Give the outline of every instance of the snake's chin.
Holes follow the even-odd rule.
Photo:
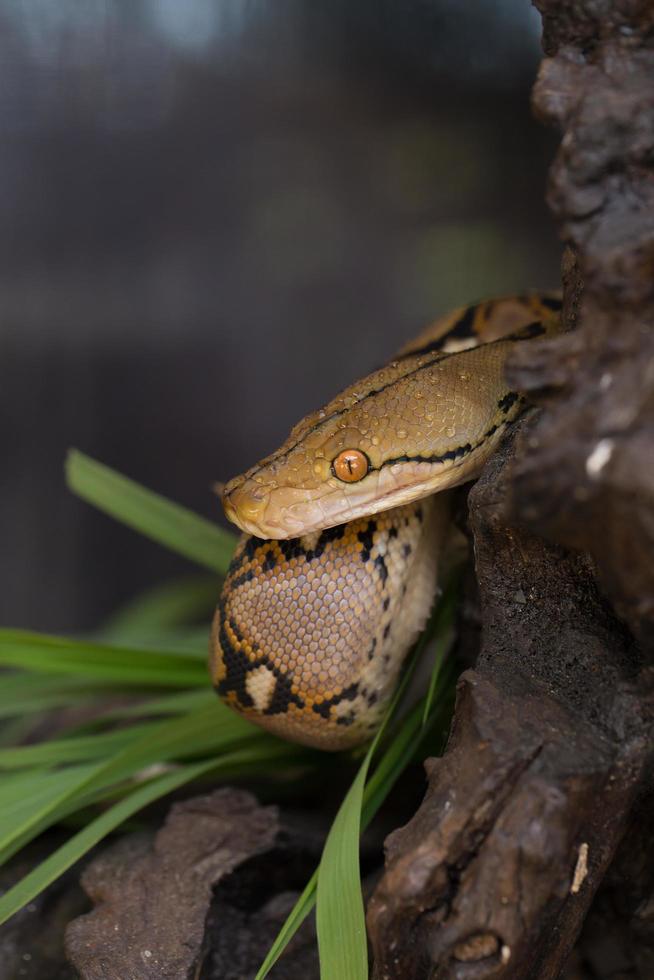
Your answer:
[[[224,501],[224,510],[228,519],[246,533],[262,539],[277,540],[286,540],[298,538],[345,524],[357,519],[361,516],[367,516],[405,504],[426,495],[426,493],[395,493],[355,507],[349,503],[346,507],[327,512],[314,501],[297,502],[290,508],[285,508],[276,520],[269,517],[270,506],[265,514],[254,518],[244,515],[229,501]],[[289,512],[293,509],[301,513],[297,516]],[[313,516],[306,512],[313,511]]]
[[[235,501],[228,496],[222,497],[226,517],[246,533],[262,539],[277,540],[294,539],[342,525],[361,518],[370,516],[415,502],[433,494],[469,481],[468,466],[455,464],[442,467],[427,478],[424,473],[425,465],[415,464],[404,468],[402,476],[408,483],[398,486],[394,480],[384,488],[377,483],[374,495],[359,494],[358,498],[346,497],[342,506],[330,506],[330,498],[297,500],[287,506],[276,508],[270,499],[264,504],[246,498],[241,487],[237,492],[245,499]]]

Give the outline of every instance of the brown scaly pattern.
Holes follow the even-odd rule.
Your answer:
[[[426,622],[436,589],[438,544],[447,523],[448,494],[287,542],[242,537],[229,571],[213,625],[211,671],[216,690],[227,704],[278,735],[325,749],[342,749],[369,739],[376,729],[392,695],[404,656]]]

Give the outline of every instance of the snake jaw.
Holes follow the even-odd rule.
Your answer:
[[[293,538],[309,532],[314,529],[308,526],[304,512],[307,507],[314,509],[318,506],[318,511],[324,519],[320,506],[320,502],[314,499],[321,491],[285,486],[264,489],[252,479],[239,480],[228,484],[223,496],[223,506],[227,518],[245,532],[260,538],[275,540]],[[280,494],[283,499],[282,506],[277,505]]]
[[[475,478],[502,434],[503,426],[499,426],[493,436],[463,459],[439,463],[408,461],[374,471],[361,484],[348,486],[346,492],[336,479],[328,480],[321,488],[279,486],[265,490],[251,479],[236,481],[233,488],[224,494],[223,500],[226,516],[242,530],[261,539],[285,540],[338,526],[350,521],[418,501],[438,491],[446,490]]]

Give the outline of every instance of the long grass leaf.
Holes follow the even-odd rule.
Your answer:
[[[341,805],[327,837],[318,871],[317,892],[317,928],[321,974],[321,980],[368,980],[368,963],[365,918],[360,876],[359,845],[365,788],[369,767],[378,745],[407,685],[423,644],[420,644],[380,729],[372,743]],[[403,725],[410,734],[413,728],[410,715]],[[384,797],[392,784],[387,785],[384,781]],[[389,752],[395,757],[395,750],[392,746]]]
[[[424,702],[423,719],[423,725],[427,724],[430,714],[445,656],[453,638],[453,631],[460,585],[463,571],[462,567],[454,570],[451,574],[435,613],[434,631],[435,641],[434,660],[427,695]]]
[[[364,830],[371,821],[405,767],[408,760],[414,755],[416,734],[420,728],[423,704],[419,704],[405,721],[382,758],[371,779],[364,789],[361,811],[361,826]],[[318,876],[317,868],[285,921],[258,972],[254,980],[263,980],[278,960],[306,917],[310,914],[316,903]],[[361,776],[361,769],[356,777]]]
[[[186,714],[200,708],[207,708],[216,703],[216,695],[212,689],[183,691],[158,698],[147,697],[130,704],[107,708],[84,728],[94,727],[118,720],[138,717],[143,718],[161,716]]]
[[[27,727],[33,724],[33,720],[29,717],[58,708],[62,708],[74,703],[76,707],[91,703],[98,698],[97,692],[89,691],[86,696],[78,692],[73,693],[62,691],[56,693],[54,692],[48,695],[37,695],[31,698],[27,696],[12,702],[0,703],[0,720],[20,718],[28,723]],[[3,724],[3,733],[6,728]],[[8,740],[3,739],[6,745]]]
[[[16,670],[16,671],[3,671],[0,687],[0,705],[4,705],[5,702],[23,698],[27,695],[33,697],[46,694],[58,693],[62,691],[70,695],[71,691],[75,694],[82,693],[88,688],[88,680],[82,677],[72,678],[43,674],[42,675]]]
[[[224,573],[229,565],[236,541],[235,536],[209,521],[149,490],[77,450],[70,450],[66,463],[66,475],[69,488],[84,500],[133,529],[198,564],[215,572]]]
[[[256,976],[255,980],[264,980],[304,920],[316,904],[318,884],[320,872],[327,848],[326,843],[320,866],[314,873],[283,925]],[[360,796],[360,788],[365,782],[370,763],[379,742],[400,701],[409,681],[413,667],[425,644],[420,641],[413,655],[412,661],[390,706],[380,729],[368,750],[332,827],[330,836],[343,809],[350,812],[356,807],[356,801]],[[350,872],[355,868],[355,877],[358,878],[358,840],[359,836],[357,831],[356,836],[356,856],[349,852]],[[324,903],[328,908],[332,901],[331,888],[328,884],[327,892],[323,886]],[[337,840],[342,836],[343,830],[338,827],[336,834]],[[373,816],[372,810],[367,816],[367,823]],[[359,802],[359,816],[363,800],[362,796]],[[345,832],[351,834],[355,830],[346,828]],[[338,893],[338,883],[336,887]]]
[[[26,795],[39,789],[43,786],[45,780],[52,777],[52,783],[56,782],[55,775],[44,767],[24,771],[19,771],[5,774],[0,781],[0,824],[4,820],[5,814],[4,808],[12,805]]]
[[[193,623],[208,619],[216,605],[220,584],[220,577],[203,575],[166,583],[146,592],[124,606],[105,623],[100,633],[104,642],[136,643],[149,638],[153,639]]]
[[[291,761],[294,757],[293,747],[273,743],[231,753],[217,760],[213,759],[182,767],[158,777],[139,787],[87,825],[27,875],[0,898],[0,925],[6,921],[48,886],[100,841],[134,814],[158,799],[198,778],[211,772],[238,770],[252,764],[263,767],[284,759]]]
[[[361,830],[369,825],[409,762],[414,759],[432,724],[437,719],[440,702],[438,696],[433,703],[433,712],[426,727],[422,724],[424,699],[416,704],[393,737],[364,789],[361,813]],[[280,930],[254,980],[263,980],[278,960],[303,922],[315,906],[318,873],[316,869]]]
[[[73,703],[77,705],[96,700],[99,695],[86,678],[80,677],[76,678],[68,676],[39,674],[31,671],[3,671],[0,686],[0,719],[22,718],[29,724],[33,724],[28,715]]]
[[[206,664],[209,641],[210,626],[208,622],[200,627],[171,630],[164,633],[143,633],[134,638],[134,642],[128,644],[127,638],[113,638],[112,643],[119,648],[137,645],[140,650],[171,654],[190,659],[197,659]],[[104,634],[100,634],[97,638],[101,643],[112,639]]]
[[[20,668],[25,671],[49,674],[68,675],[74,678],[87,677],[97,684],[104,683],[120,688],[137,687],[180,687],[205,686],[207,682],[206,666],[183,654],[179,655],[163,651],[131,649],[57,637],[17,630],[1,629],[0,634],[0,665]]]
[[[150,765],[192,758],[204,754],[225,751],[260,736],[258,730],[217,702],[211,708],[198,711],[190,715],[162,722],[129,744],[105,761],[80,774],[79,778],[62,780],[59,792],[54,792],[43,805],[26,814],[23,820],[14,822],[0,834],[0,860],[5,860],[29,840],[55,822],[63,814],[69,812],[72,804],[133,775],[141,769]]]
[[[38,766],[57,766],[105,757],[109,754],[128,745],[144,733],[155,729],[157,723],[150,723],[98,734],[47,740],[43,742],[16,747],[0,748],[0,769],[15,769]]]
[[[317,926],[321,980],[368,980],[368,966],[365,918],[359,868],[359,842],[362,798],[371,753],[369,753],[350,788],[329,832],[318,871],[317,894]]]
[[[359,843],[364,792],[369,767],[378,745],[401,700],[420,657],[433,632],[440,629],[439,638],[444,631],[444,622],[438,606],[414,649],[402,680],[382,723],[338,812],[328,835],[318,871],[317,896],[317,927],[321,974],[321,980],[368,980],[367,942],[359,860]],[[391,787],[391,782],[385,788],[384,798]],[[406,726],[411,727],[411,715]]]
[[[265,959],[256,975],[255,980],[263,980],[275,964],[303,922],[313,909],[316,902],[316,892],[318,877],[318,870],[316,869],[287,917]]]
[[[12,850],[13,845],[28,839],[24,834],[25,828],[37,827],[55,807],[89,777],[96,767],[90,764],[75,766],[60,772],[32,771],[22,779],[10,779],[4,775],[1,781],[2,787],[0,794],[0,844],[8,854],[15,853],[16,847]]]

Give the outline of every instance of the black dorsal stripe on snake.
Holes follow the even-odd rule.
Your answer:
[[[244,530],[224,584],[212,630],[211,673],[217,692],[235,710],[282,737],[329,750],[346,748],[371,738],[395,689],[405,655],[426,622],[437,590],[439,555],[449,530],[449,488],[476,479],[507,427],[524,410],[524,396],[507,388],[503,365],[515,345],[559,330],[560,299],[554,294],[535,294],[497,299],[460,309],[430,325],[389,364],[346,389],[321,410],[302,419],[279,450],[224,487],[225,513]]]

